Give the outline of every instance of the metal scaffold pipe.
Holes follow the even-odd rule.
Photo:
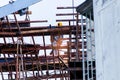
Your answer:
[[[84,31],[83,26],[83,16],[81,14],[81,32],[82,44],[82,62],[83,74],[83,80],[85,80],[85,57],[84,54],[85,56],[84,51],[84,33],[83,29]]]
[[[79,50],[79,46],[78,48],[79,44],[79,39],[78,38],[79,34],[78,30],[79,32],[78,20],[78,12],[76,18],[77,18],[76,21],[77,21],[76,24],[76,60],[78,63],[79,59],[79,51],[78,53]]]
[[[74,0],[72,0],[72,7],[75,7],[74,6]],[[75,8],[71,9],[73,10],[73,13],[74,14],[74,9]],[[75,15],[73,15],[73,19],[74,19],[74,16]],[[74,21],[73,21],[73,25],[74,25]]]
[[[22,70],[22,76],[23,80],[25,80],[24,71],[23,57],[21,43],[22,43],[21,38],[22,37],[18,37],[17,44],[17,49],[16,62],[16,80],[18,80],[21,78],[20,74]],[[20,57],[20,61],[19,59]]]

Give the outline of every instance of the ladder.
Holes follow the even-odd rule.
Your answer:
[[[85,54],[84,50],[83,50],[82,49],[83,61],[82,59],[83,67],[83,80],[96,80],[95,75],[95,47],[94,32],[94,28],[93,21],[91,15],[92,17],[92,12],[90,11],[84,15],[88,16],[88,15],[91,17],[87,18],[86,16],[86,31],[85,29],[86,34],[84,35],[83,33],[84,33],[83,28],[83,20],[82,22],[83,18],[83,15],[81,15],[81,20],[82,24],[81,28],[82,28],[82,35],[81,33],[82,37],[82,48],[84,49],[84,45],[85,47],[84,40],[84,36],[86,37],[87,52],[87,56],[85,60],[84,52]]]

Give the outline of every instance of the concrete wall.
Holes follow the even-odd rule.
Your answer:
[[[95,25],[95,37],[96,53],[96,62],[97,76],[97,80],[120,80],[120,0],[93,0],[94,5],[94,9]],[[102,2],[105,1],[104,3]]]

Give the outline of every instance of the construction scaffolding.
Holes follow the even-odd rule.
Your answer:
[[[0,60],[0,68],[2,80],[45,80],[43,79],[48,80],[52,79],[57,80],[96,80],[95,75],[95,61],[94,54],[95,56],[94,46],[95,48],[94,39],[94,30],[92,14],[94,14],[90,11],[86,13],[85,12],[86,17],[82,14],[81,16],[79,12],[69,13],[60,13],[55,15],[58,16],[74,16],[74,18],[72,19],[59,19],[55,21],[60,24],[56,26],[51,26],[53,25],[46,26],[32,27],[30,23],[47,22],[47,20],[40,20],[32,21],[28,20],[22,21],[17,20],[16,15],[18,14],[13,13],[14,21],[10,21],[7,16],[2,20],[0,22],[0,41],[1,39],[0,46],[0,51],[1,55]],[[72,9],[76,10],[76,7],[57,7],[58,10],[63,9]],[[64,22],[68,25],[66,25],[60,23],[65,23]],[[5,76],[7,75],[8,77]]]
[[[83,62],[83,80],[96,80],[96,79],[95,75],[96,76],[95,61],[95,39],[94,34],[95,36],[94,31],[94,24],[93,9],[93,4],[92,0],[86,0],[85,2],[77,7],[77,13],[78,11],[81,15],[81,23],[82,25],[80,26],[83,27],[83,22],[82,20],[85,19],[86,21],[86,28],[85,32],[82,27],[82,34],[81,33],[82,37],[82,50],[83,48],[82,52],[83,60],[82,58]],[[85,44],[84,43],[86,40],[86,44],[87,48],[86,47],[87,54],[85,58],[84,54],[85,54],[84,48]],[[83,33],[86,32],[86,34]]]

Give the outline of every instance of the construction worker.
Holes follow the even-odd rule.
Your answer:
[[[51,52],[50,54],[53,54],[53,52],[56,56],[58,53],[58,48],[62,43],[62,41],[63,35],[60,35],[58,32],[58,35],[51,35],[50,39],[51,37],[51,42],[54,48]],[[62,23],[60,21],[57,25],[57,27],[62,27]]]
[[[62,22],[59,22],[58,25],[58,27],[62,27]]]

